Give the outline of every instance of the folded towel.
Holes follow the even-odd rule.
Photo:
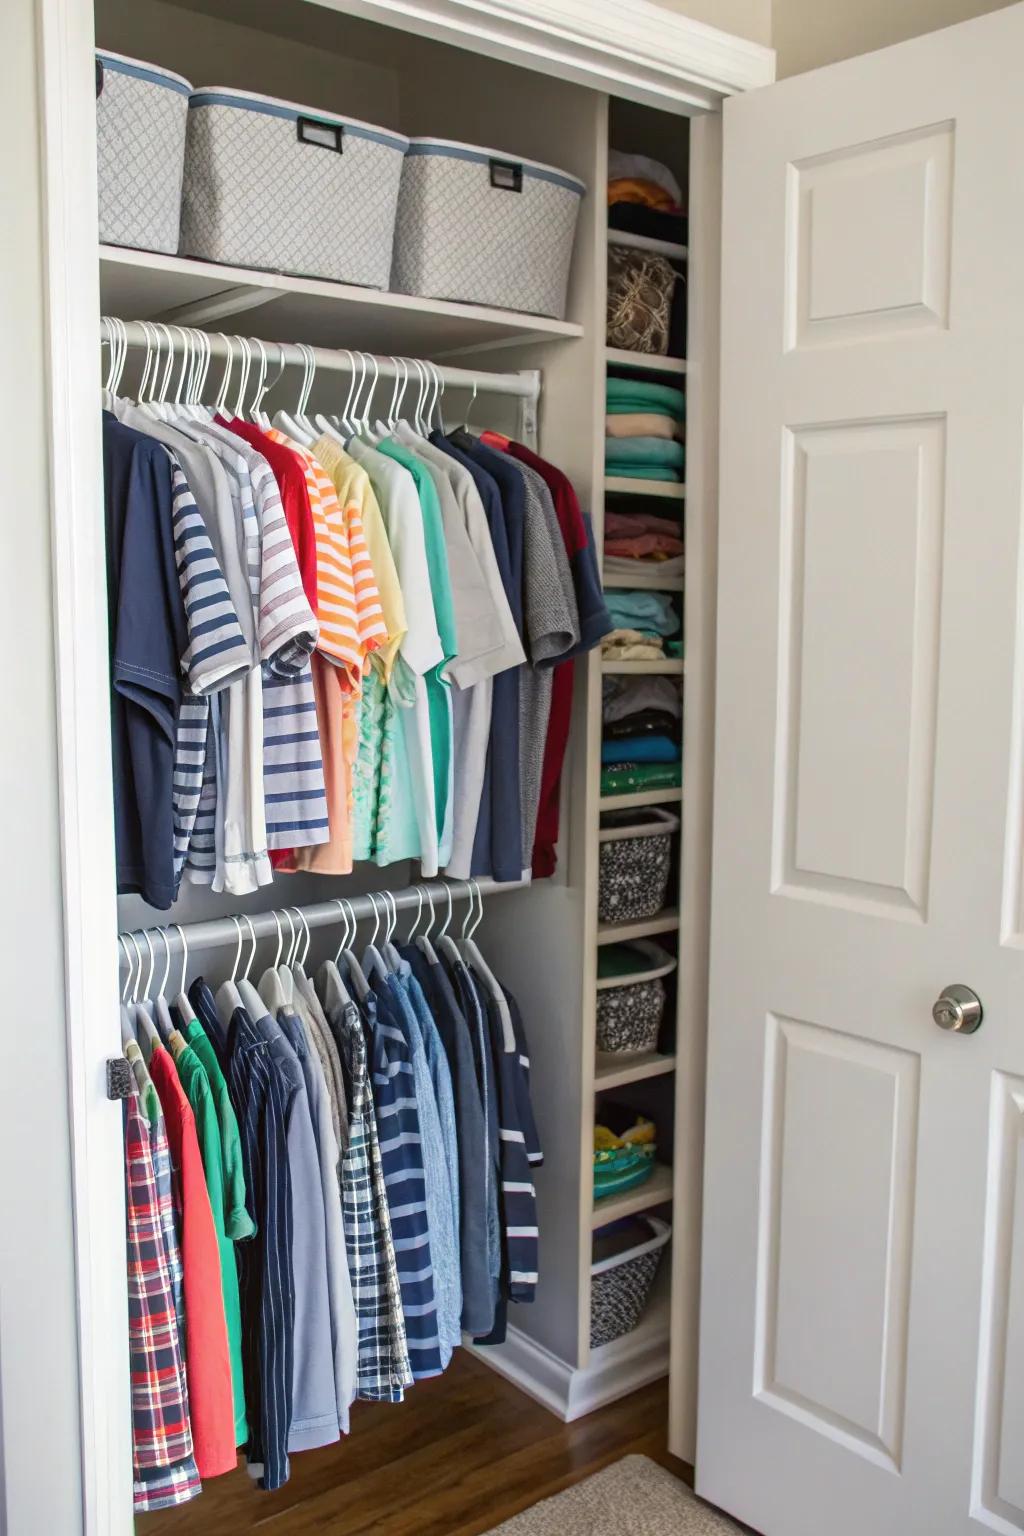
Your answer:
[[[685,450],[683,444],[675,439],[643,436],[644,437],[606,438],[606,464],[610,461],[643,465],[681,467],[685,464]]]
[[[635,577],[638,572],[646,570],[656,572],[659,577],[682,578],[685,573],[685,556],[681,553],[674,556],[638,556],[630,549],[623,555],[617,555],[606,548],[604,556],[603,569],[605,577],[615,576],[629,579]]]
[[[633,412],[606,415],[606,438],[636,438],[641,437],[674,439],[683,437],[683,423],[667,414]]]
[[[644,177],[619,177],[608,182],[607,199],[609,204],[624,202],[637,204],[663,212],[678,213],[682,211],[679,204],[666,189],[657,182]]]
[[[680,618],[669,594],[656,591],[627,592],[614,589],[605,594],[607,607],[616,628],[633,628],[666,636],[675,634],[680,629]]]
[[[651,735],[667,736],[671,739],[678,740],[680,735],[680,720],[665,709],[647,709],[631,713],[620,719],[605,722],[602,729],[604,740],[619,740]]]
[[[681,420],[685,418],[685,395],[682,389],[634,377],[609,376],[606,381],[606,405],[608,414],[627,414],[652,411]]]
[[[605,724],[627,719],[634,714],[650,711],[664,712],[680,720],[682,703],[679,683],[666,676],[614,677],[604,678],[602,694],[603,702],[602,717]]]
[[[607,561],[609,557],[630,557],[636,560],[657,560],[663,557],[681,557],[685,547],[680,539],[661,534],[642,534],[628,538],[613,538],[605,540],[604,550],[606,559],[605,570],[608,571]]]
[[[605,512],[604,531],[606,537],[630,537],[643,533],[660,533],[679,538],[682,536],[681,518],[641,512],[624,514],[610,509]]]
[[[601,640],[602,658],[608,660],[663,660],[663,644],[660,636],[649,635],[631,628],[620,628],[612,631]]]
[[[684,199],[679,182],[667,165],[648,156],[609,148],[608,155],[608,177],[610,182],[626,178],[644,178],[662,187],[674,203],[681,206]]]
[[[628,763],[674,763],[681,760],[680,744],[667,736],[651,735],[621,740],[606,740],[602,743],[601,760],[603,765],[610,766]]]
[[[681,783],[681,763],[638,763],[633,762],[616,765],[609,765],[602,768],[600,778],[600,792],[603,796],[678,787]]]

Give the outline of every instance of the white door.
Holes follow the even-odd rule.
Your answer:
[[[725,133],[720,579],[709,1068],[697,1477],[699,1491],[769,1536],[936,1536],[1024,1531],[1024,478],[1024,5],[726,103]],[[944,1032],[931,1012],[947,983],[973,987],[985,1011],[977,1034]]]

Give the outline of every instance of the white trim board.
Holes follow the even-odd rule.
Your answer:
[[[775,51],[700,23],[646,0],[314,0],[327,8],[418,34],[684,116],[715,109],[726,96],[772,83],[775,77]]]
[[[509,1325],[506,1344],[494,1347],[468,1346],[470,1353],[565,1422],[573,1422],[668,1375],[669,1367],[669,1331],[666,1313],[663,1327],[639,1327],[634,1333],[590,1353],[590,1362],[585,1368],[573,1368],[519,1330]]]

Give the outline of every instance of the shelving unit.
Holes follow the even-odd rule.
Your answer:
[[[607,660],[602,662],[602,672],[606,675],[622,675],[631,676],[652,675],[683,676],[686,662],[681,658],[667,658],[662,660],[625,660],[621,661]]]
[[[680,787],[602,796],[599,801],[600,811],[620,809],[641,809],[647,807],[681,802],[684,794]]]
[[[679,926],[679,911],[675,908],[669,908],[651,918],[615,923],[600,923],[597,929],[597,941],[599,945],[624,942],[675,931]]]
[[[686,494],[685,483],[679,482],[659,481],[617,476],[605,476],[604,489],[607,494],[627,494],[633,496],[681,500],[685,500]]]
[[[650,1178],[642,1185],[618,1195],[608,1196],[593,1205],[591,1225],[596,1228],[670,1202],[673,1196],[673,1175],[671,1167],[659,1162]]]
[[[688,252],[686,245],[649,236],[608,228],[608,244],[634,249],[664,256],[670,260],[681,261],[686,259]]]
[[[637,371],[683,375],[687,370],[686,359],[642,353],[605,346],[605,362],[610,365],[616,365]]]
[[[659,1053],[655,1051],[626,1056],[597,1052],[595,1072],[595,1089],[603,1091],[674,1072],[676,1061],[674,1055]]]
[[[603,579],[603,585],[607,589],[669,591],[682,591],[685,579],[682,575],[660,576],[642,569],[635,575],[606,574]],[[643,565],[639,560],[637,565]]]

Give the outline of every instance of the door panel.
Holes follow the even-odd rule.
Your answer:
[[[1022,5],[728,102],[724,122],[721,495],[714,852],[697,1489],[769,1536],[945,1536],[1024,1531],[1024,1110],[1022,854],[1024,843],[1024,586],[1021,548],[1024,423],[1024,205],[1018,186],[1024,139],[1018,82],[1024,65]],[[967,983],[983,998],[984,1024],[970,1037],[939,1030],[931,1006],[948,983]]]

